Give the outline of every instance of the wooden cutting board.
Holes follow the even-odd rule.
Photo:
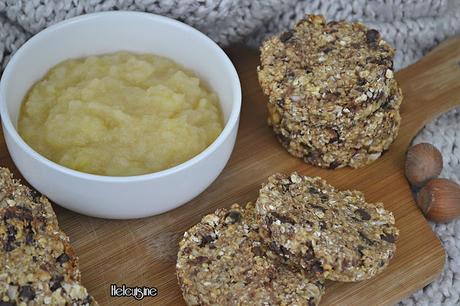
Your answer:
[[[61,226],[69,236],[79,256],[82,273],[82,282],[102,305],[183,305],[183,300],[175,277],[175,260],[178,242],[184,231],[200,220],[203,215],[236,202],[242,203],[255,200],[261,183],[270,175],[277,171],[291,172],[295,170],[306,175],[322,177],[340,189],[355,189],[363,191],[370,202],[381,201],[395,216],[400,232],[396,256],[384,272],[371,280],[355,283],[329,283],[321,305],[387,305],[395,303],[434,280],[442,270],[445,256],[442,246],[415,205],[410,188],[403,174],[404,155],[412,139],[426,122],[460,102],[460,38],[455,38],[446,42],[417,63],[397,73],[396,77],[402,87],[405,98],[401,108],[403,119],[399,136],[388,152],[371,165],[361,169],[346,169],[328,170],[312,167],[289,155],[276,140],[266,123],[265,97],[258,86],[256,71],[258,60],[257,52],[238,47],[227,51],[234,62],[240,75],[243,91],[243,105],[238,139],[231,159],[221,175],[204,193],[189,203],[168,213],[148,218],[126,221],[106,220],[82,216],[55,205]],[[109,289],[110,284],[134,286],[155,286],[159,291],[159,295],[139,301],[129,298],[111,298]],[[1,164],[10,168],[19,176],[7,152],[4,142],[0,142],[0,156]],[[176,182],[179,193],[182,185],[188,182]],[[134,199],[125,205],[134,205]]]

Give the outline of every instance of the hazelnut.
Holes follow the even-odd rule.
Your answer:
[[[410,148],[407,152],[405,166],[405,174],[409,182],[414,186],[419,188],[426,184],[431,179],[438,177],[441,172],[443,165],[443,161],[441,153],[432,145],[428,143],[420,143]]]
[[[427,218],[433,221],[442,223],[450,221],[460,216],[460,186],[451,180],[441,178],[437,178],[429,181],[419,192],[417,196],[417,204]]]

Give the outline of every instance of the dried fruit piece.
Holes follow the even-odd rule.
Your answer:
[[[291,37],[292,39],[293,33],[290,31],[285,31],[287,32],[283,32],[280,36],[280,41],[284,43],[287,42]]]
[[[374,29],[371,29],[366,32],[366,38],[367,42],[371,47],[375,48],[377,44],[380,39],[380,35],[378,31]]]

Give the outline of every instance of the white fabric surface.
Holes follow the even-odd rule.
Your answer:
[[[402,68],[414,62],[440,42],[460,31],[460,0],[215,0],[25,0],[0,0],[0,68],[5,66],[11,56],[29,37],[52,24],[71,17],[96,11],[119,10],[134,10],[151,12],[172,17],[183,21],[195,27],[208,35],[222,46],[241,41],[256,48],[266,36],[286,29],[303,16],[306,12],[323,14],[329,19],[343,19],[361,21],[379,30],[386,39],[396,47],[395,68]],[[460,219],[445,225],[431,225],[442,241],[447,253],[446,267],[441,277],[426,287],[400,303],[406,305],[460,305]],[[460,183],[460,108],[443,115],[433,122],[427,125],[414,141],[419,142],[423,141],[433,143],[441,150],[445,162],[442,176],[453,179]]]

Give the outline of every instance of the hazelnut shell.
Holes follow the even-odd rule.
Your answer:
[[[436,222],[443,223],[448,222],[460,216],[460,186],[451,180],[440,178],[430,180],[418,193],[417,198],[417,204],[428,219]]]
[[[405,175],[412,186],[419,188],[423,186],[431,179],[438,177],[442,171],[443,161],[441,153],[432,145],[428,143],[421,143],[409,148],[406,155],[405,170]]]

